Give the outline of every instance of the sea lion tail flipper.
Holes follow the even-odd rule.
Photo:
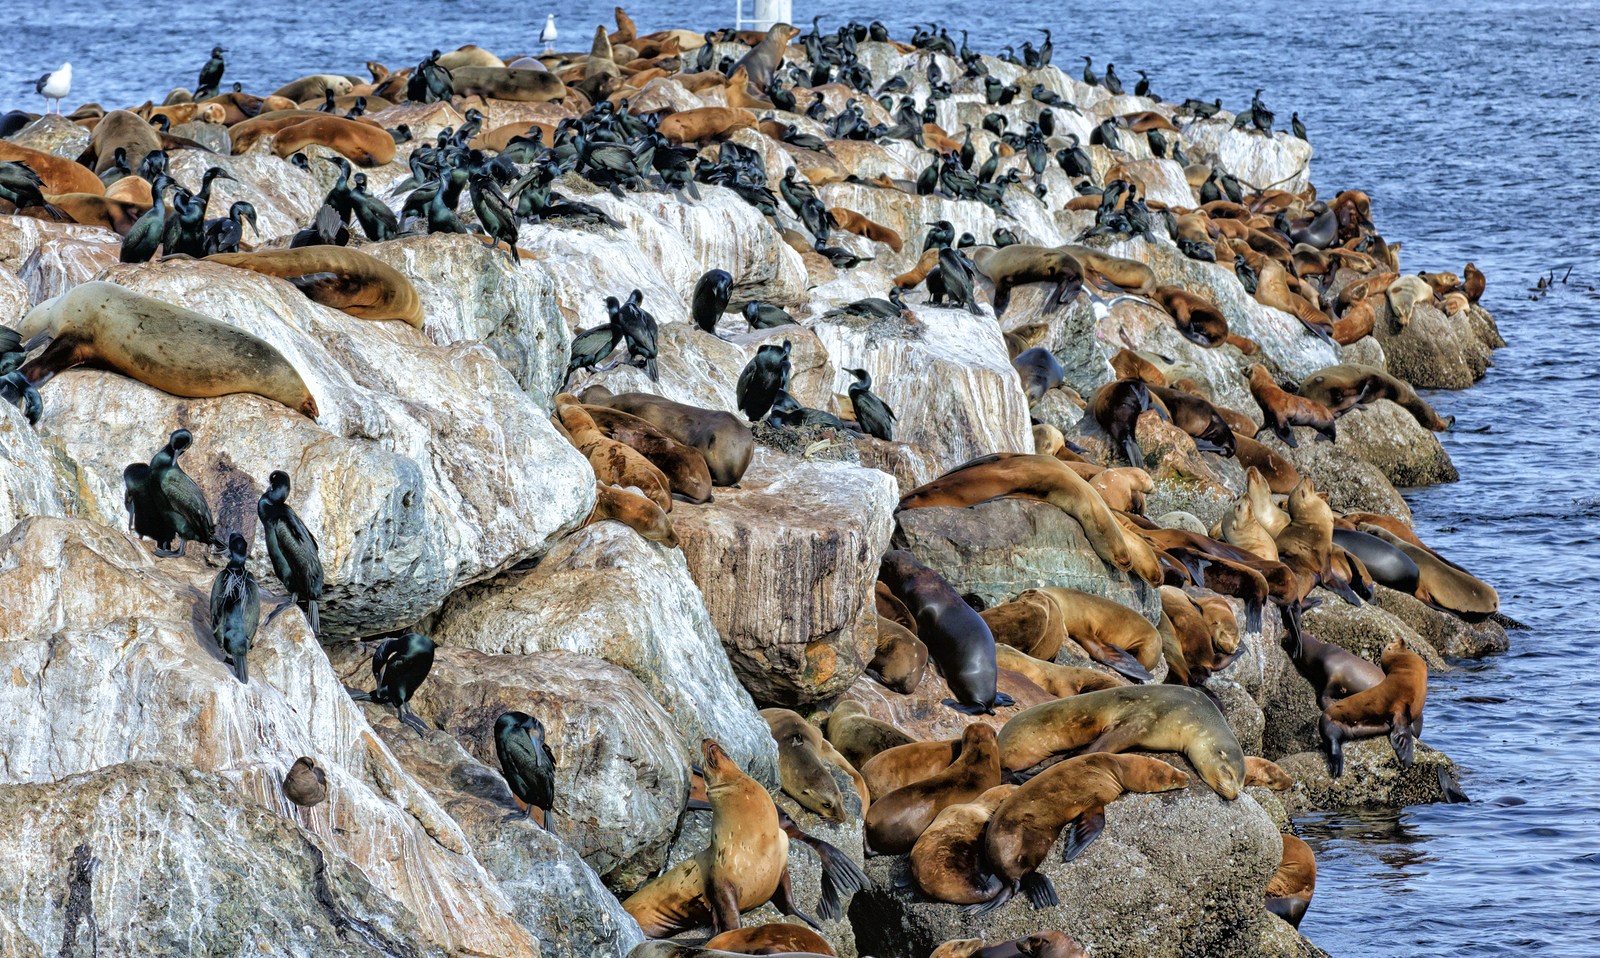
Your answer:
[[[1467,803],[1471,800],[1460,788],[1454,776],[1447,765],[1438,765],[1437,770],[1437,778],[1445,803]]]
[[[1016,704],[1014,699],[1006,693],[1000,692],[996,692],[995,698],[993,703],[994,707],[1008,707]]]
[[[993,709],[991,705],[963,703],[951,698],[943,700],[943,704],[963,714],[972,716],[988,714],[993,714]]]
[[[1246,601],[1246,629],[1249,634],[1260,634],[1262,627],[1263,603],[1255,598]]]
[[[979,917],[997,909],[1010,901],[1017,891],[1016,883],[1003,885],[999,893],[993,898],[988,901],[966,906],[964,910],[968,916],[974,918]]]
[[[834,920],[844,915],[839,901],[841,894],[847,896],[873,886],[870,878],[839,848],[802,830],[789,816],[780,809],[779,825],[791,839],[809,846],[820,860],[822,875],[818,911],[825,920]]]
[[[1019,884],[1021,889],[1035,909],[1058,906],[1059,902],[1058,895],[1050,879],[1042,873],[1036,871],[1022,877]]]
[[[1075,818],[1069,826],[1062,857],[1063,862],[1070,862],[1080,854],[1103,832],[1105,825],[1105,805],[1095,805]]]
[[[1337,780],[1342,776],[1344,763],[1342,747],[1342,738],[1339,727],[1324,714],[1320,722],[1320,728],[1325,747],[1330,778]]]
[[[1415,739],[1409,726],[1397,720],[1394,724],[1389,734],[1389,739],[1402,768],[1408,769],[1414,764],[1415,750]]]
[[[1279,607],[1285,629],[1284,642],[1286,651],[1292,659],[1302,658],[1301,610],[1298,606],[1290,605]]]
[[[1082,290],[1082,281],[1080,276],[1064,276],[1058,284],[1047,302],[1046,312],[1053,312],[1070,303],[1078,297]]]
[[[1142,468],[1144,464],[1144,458],[1142,450],[1134,436],[1131,433],[1124,438],[1122,443],[1124,455],[1128,458],[1130,466]]]
[[[1086,650],[1092,658],[1131,680],[1140,683],[1149,682],[1152,677],[1150,672],[1129,653],[1125,650],[1109,643],[1095,642],[1091,640]]]
[[[1278,424],[1273,427],[1273,433],[1287,448],[1298,449],[1298,443],[1293,435],[1292,428],[1286,424]]]
[[[1309,903],[1302,898],[1287,896],[1280,896],[1266,898],[1266,910],[1287,922],[1297,929],[1307,909]]]
[[[772,896],[772,904],[783,914],[798,917],[819,933],[823,930],[816,920],[799,910],[793,899],[792,885],[789,871],[786,866],[779,883]],[[738,920],[739,914],[736,908],[733,914],[734,920],[734,927],[738,927]]]

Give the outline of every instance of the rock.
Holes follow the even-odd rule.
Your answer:
[[[714,501],[703,505],[678,503],[671,514],[689,570],[698,585],[735,672],[757,702],[792,706],[842,693],[862,672],[873,655],[876,631],[870,616],[878,559],[887,548],[898,493],[889,475],[847,464],[797,461],[759,450],[738,488],[717,489]]]
[[[1127,794],[1107,806],[1105,832],[1072,863],[1062,863],[1060,843],[1046,855],[1041,871],[1053,880],[1061,905],[1036,911],[1020,898],[976,920],[958,906],[928,902],[909,890],[894,890],[894,880],[909,873],[906,855],[873,859],[867,869],[877,887],[856,896],[851,908],[863,954],[926,954],[944,940],[982,936],[986,941],[1001,942],[1046,929],[1066,930],[1091,953],[1129,957],[1251,954],[1240,945],[1257,940],[1265,915],[1261,892],[1281,857],[1281,838],[1266,813],[1248,796],[1226,803],[1198,781],[1182,791],[1155,795]],[[1205,863],[1228,862],[1228,868],[1207,867]]]
[[[52,154],[65,159],[74,160],[85,150],[91,137],[91,130],[59,114],[43,114],[6,139],[16,145]]]
[[[628,671],[595,658],[561,650],[535,655],[489,655],[467,650],[438,648],[432,671],[412,702],[416,714],[460,740],[471,756],[492,768],[499,768],[493,736],[493,724],[504,711],[520,710],[541,719],[556,763],[556,802],[547,821],[553,833],[614,885],[627,885],[660,867],[672,832],[687,795],[691,749],[647,691]],[[346,653],[344,671],[353,673],[360,661]]]
[[[8,404],[0,404],[0,528],[10,529],[18,522],[30,516],[63,516],[67,497],[58,490],[54,470],[55,460],[20,410]]]
[[[226,932],[282,920],[291,939],[330,921],[348,933],[370,928],[378,942],[402,941],[432,953],[536,955],[536,945],[455,824],[370,731],[300,616],[282,615],[259,628],[249,659],[249,685],[234,681],[205,625],[204,601],[216,572],[194,559],[153,559],[121,531],[79,520],[28,518],[0,539],[0,669],[11,678],[0,686],[0,711],[33,719],[0,725],[1,783],[9,799],[12,878],[0,883],[0,899],[13,901],[67,886],[60,870],[79,841],[108,867],[95,902],[102,915],[140,916],[153,896],[160,908],[137,928],[141,943],[169,935],[191,947],[197,930],[227,916],[229,901],[249,901],[247,925],[222,924]],[[301,814],[281,798],[281,778],[299,755],[311,755],[326,770],[331,796],[326,804]],[[35,940],[61,941],[54,907],[11,908]],[[321,873],[330,907],[309,894]]]
[[[1216,677],[1207,683],[1209,688],[1221,702],[1224,716],[1246,754],[1256,755],[1261,753],[1265,721],[1263,711],[1239,683],[1223,677]]]
[[[1420,303],[1414,308],[1411,323],[1398,329],[1393,322],[1379,322],[1373,334],[1383,346],[1388,362],[1388,371],[1417,388],[1464,389],[1483,377],[1491,362],[1492,347],[1481,339],[1470,321],[1447,316],[1431,304]]]
[[[1319,492],[1326,494],[1330,506],[1337,512],[1370,512],[1398,517],[1410,522],[1410,508],[1380,467],[1358,456],[1348,446],[1340,448],[1339,443],[1301,440],[1297,449],[1287,449],[1266,431],[1258,439],[1289,460],[1301,476],[1311,479]]]
[[[1185,121],[1179,124],[1189,155],[1195,160],[1211,164],[1220,171],[1230,173],[1240,180],[1247,190],[1272,188],[1298,192],[1308,185],[1310,177],[1309,165],[1313,150],[1310,144],[1281,131],[1269,137],[1258,132],[1232,129],[1233,115],[1223,112],[1213,119]]]
[[[1175,510],[1162,514],[1155,519],[1158,526],[1170,529],[1179,529],[1201,535],[1209,535],[1209,526],[1191,512]]]
[[[1417,633],[1444,657],[1478,658],[1507,651],[1511,645],[1505,628],[1493,621],[1470,623],[1452,614],[1429,607],[1411,595],[1375,585],[1374,604],[1396,617]]]
[[[997,672],[997,689],[1013,698],[1015,705],[997,708],[993,715],[967,716],[944,704],[954,696],[934,664],[930,661],[917,688],[907,695],[894,692],[867,676],[857,679],[840,700],[860,703],[871,717],[895,725],[919,741],[959,738],[967,725],[975,721],[990,725],[998,732],[1007,720],[1024,709],[1055,698],[1017,673],[1002,669]]]
[[[32,304],[59,294],[76,285],[94,278],[101,270],[118,262],[121,240],[114,232],[101,227],[49,222],[22,216],[2,216],[0,220],[0,264],[25,282]]]
[[[287,468],[295,484],[290,502],[317,537],[328,582],[320,612],[325,635],[348,638],[403,627],[435,609],[457,588],[542,553],[592,508],[593,471],[482,346],[437,347],[402,323],[359,320],[310,301],[285,281],[215,264],[177,261],[113,268],[105,276],[135,290],[236,325],[272,343],[299,370],[320,403],[319,422],[252,394],[199,400],[180,399],[112,373],[72,370],[53,379],[42,392],[46,415],[39,425],[48,448],[67,459],[65,488],[73,492],[77,513],[114,527],[126,526],[121,473],[128,463],[148,460],[178,424],[191,429],[196,442],[182,463],[206,493],[221,530],[235,529],[254,539],[256,502],[272,469]],[[268,591],[279,588],[260,549],[253,565]]]
[[[0,324],[14,329],[32,304],[28,286],[16,274],[5,268],[0,268]]]
[[[1377,467],[1395,487],[1416,487],[1456,481],[1460,476],[1436,435],[1419,424],[1409,412],[1389,400],[1380,399],[1372,403],[1358,406],[1339,418],[1334,449],[1350,453]],[[1258,439],[1272,447],[1274,452],[1292,459],[1291,452],[1267,431]],[[1314,440],[1310,429],[1296,429],[1298,441],[1303,445]]]
[[[171,134],[195,141],[216,155],[228,155],[231,150],[231,141],[228,129],[225,125],[199,121],[191,121],[171,126]]]
[[[1419,741],[1416,745],[1414,763],[1410,769],[1402,769],[1386,736],[1346,743],[1344,747],[1345,766],[1343,775],[1336,781],[1329,778],[1325,755],[1319,748],[1278,759],[1278,763],[1296,782],[1295,787],[1280,794],[1292,815],[1296,816],[1316,811],[1378,807],[1390,808],[1446,802],[1445,783],[1454,790],[1460,790],[1458,768],[1445,754]]]
[[[457,129],[464,121],[464,117],[447,102],[436,101],[429,103],[405,103],[397,104],[367,115],[371,120],[391,130],[403,124],[409,127],[414,143],[432,141],[444,129]],[[483,130],[487,132],[499,124],[491,124],[486,114]]]
[[[1375,663],[1380,661],[1383,649],[1395,638],[1401,639],[1406,646],[1424,659],[1430,671],[1448,671],[1449,667],[1430,644],[1397,617],[1375,605],[1351,606],[1322,589],[1314,594],[1324,599],[1323,604],[1304,613],[1302,619],[1304,629],[1324,642],[1331,642]]]
[[[1329,958],[1328,954],[1300,933],[1295,928],[1276,916],[1268,913],[1263,922],[1260,943],[1260,954],[1265,958]]]
[[[507,574],[456,593],[435,618],[431,636],[441,645],[494,654],[537,655],[559,649],[603,659],[632,673],[670,717],[680,740],[695,748],[703,738],[714,737],[750,775],[770,785],[776,782],[776,751],[769,730],[743,686],[736,679],[681,552],[648,542],[619,522],[599,522],[562,539],[532,570]]]

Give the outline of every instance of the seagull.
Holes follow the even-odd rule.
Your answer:
[[[36,91],[50,101],[54,100],[54,110],[50,110],[47,102],[47,112],[60,113],[59,106],[60,100],[70,93],[72,77],[72,68],[70,62],[63,64],[57,71],[40,76],[35,85]]]
[[[539,36],[539,40],[544,44],[544,53],[553,53],[553,46],[559,35],[555,23],[555,13],[547,14],[546,22]]]

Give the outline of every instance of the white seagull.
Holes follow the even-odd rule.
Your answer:
[[[72,75],[72,68],[70,62],[63,64],[57,71],[40,76],[35,85],[36,91],[50,101],[54,101],[54,108],[52,112],[47,102],[47,112],[59,113],[60,100],[70,94]]]
[[[547,20],[538,38],[544,45],[544,53],[553,53],[553,46],[559,35],[555,23],[555,13],[547,14]]]

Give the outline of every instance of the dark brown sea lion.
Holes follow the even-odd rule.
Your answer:
[[[1156,409],[1163,418],[1171,418],[1164,406],[1159,406],[1153,398],[1150,384],[1140,379],[1122,378],[1103,385],[1091,397],[1089,411],[1096,422],[1111,438],[1113,443],[1132,467],[1144,468],[1146,458],[1136,439],[1137,420],[1145,411]]]
[[[1270,492],[1287,495],[1298,483],[1300,478],[1298,472],[1290,462],[1259,441],[1236,431],[1234,435],[1236,460],[1248,471],[1253,469],[1260,474]]]
[[[827,741],[857,770],[876,755],[889,749],[914,742],[913,737],[891,724],[871,717],[859,702],[847,701],[838,704],[828,715],[826,729]]]
[[[626,444],[644,456],[666,476],[672,493],[694,503],[703,503],[712,500],[712,482],[709,467],[700,451],[677,440],[642,418],[605,406],[596,405],[583,407],[606,436]]]
[[[1297,670],[1313,688],[1319,709],[1325,709],[1335,702],[1373,687],[1382,681],[1384,674],[1381,668],[1335,644],[1324,642],[1306,634],[1302,638],[1299,654],[1291,654],[1291,659]]]
[[[1168,411],[1170,421],[1191,437],[1199,451],[1230,457],[1236,453],[1234,434],[1226,420],[1209,401],[1193,394],[1171,387],[1148,386],[1149,394]],[[1133,463],[1141,468],[1143,463]]]
[[[1415,741],[1421,735],[1427,686],[1427,666],[1420,656],[1406,648],[1401,639],[1395,637],[1384,650],[1380,661],[1386,677],[1378,685],[1336,701],[1325,708],[1320,725],[1331,777],[1338,779],[1343,772],[1343,742],[1387,734],[1402,767],[1409,768],[1414,760]]]
[[[1063,249],[1020,244],[1003,247],[976,247],[971,252],[971,258],[978,271],[994,284],[993,305],[996,318],[1003,316],[1009,304],[1011,291],[1018,286],[1047,282],[1056,283],[1055,289],[1046,300],[1045,311],[1052,312],[1076,298],[1082,287],[1084,276],[1082,264],[1073,254]]]
[[[916,617],[918,638],[928,649],[930,657],[939,668],[954,696],[943,703],[966,714],[994,714],[994,708],[1013,705],[1011,697],[997,690],[994,640],[985,622],[938,573],[917,562],[908,551],[896,550],[886,553],[880,564],[879,577]]]
[[[282,785],[283,795],[296,805],[303,808],[313,807],[326,801],[329,792],[326,773],[313,758],[302,756],[296,760],[286,775]]]
[[[425,325],[421,300],[414,286],[406,276],[384,262],[353,248],[327,245],[290,249],[220,254],[205,257],[208,261],[277,277],[291,282],[309,298],[321,304],[359,318],[374,320],[398,320],[419,329]]]
[[[1293,426],[1308,426],[1329,442],[1336,439],[1335,414],[1326,405],[1282,389],[1264,365],[1256,364],[1250,367],[1248,374],[1250,391],[1264,417],[1266,428],[1270,430],[1288,447],[1297,448],[1298,444],[1293,434]]]
[[[1209,300],[1176,286],[1157,286],[1151,296],[1173,319],[1179,332],[1187,339],[1203,347],[1214,347],[1222,345],[1229,333],[1228,323],[1223,313]]]
[[[777,955],[797,953],[830,956],[837,955],[828,941],[815,931],[802,925],[783,922],[770,922],[766,924],[727,931],[705,942],[704,949],[751,955]]]
[[[988,866],[983,853],[984,830],[996,808],[1020,786],[999,785],[984,792],[971,802],[950,805],[942,809],[912,847],[909,857],[911,878],[918,890],[932,900],[956,905],[971,905],[989,901],[1001,893],[1002,884]]]
[[[397,151],[393,136],[380,126],[336,116],[323,114],[282,128],[274,136],[272,151],[281,158],[286,158],[310,145],[320,145],[336,151],[358,166],[368,167],[381,166],[392,161]]]
[[[987,724],[976,722],[967,726],[961,740],[960,752],[955,761],[943,771],[895,790],[874,802],[866,818],[866,845],[876,854],[903,854],[910,851],[917,839],[940,812],[949,805],[970,802],[986,791],[1000,784],[1000,752],[995,731]]]
[[[1304,841],[1289,833],[1283,833],[1280,866],[1269,880],[1266,890],[1266,909],[1289,923],[1293,927],[1298,928],[1314,894],[1316,865],[1314,853]]]
[[[582,401],[587,404],[598,404],[626,412],[645,420],[678,441],[699,450],[705,458],[715,486],[735,486],[748,467],[754,452],[754,439],[751,430],[733,414],[677,403],[658,396],[641,393],[612,394],[597,385],[584,391]]]

